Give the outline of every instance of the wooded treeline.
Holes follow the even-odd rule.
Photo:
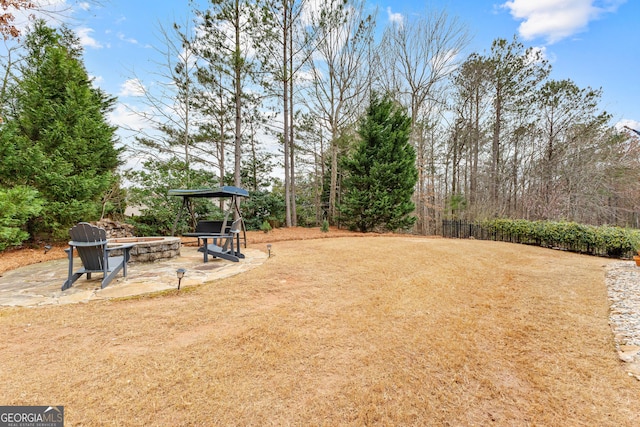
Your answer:
[[[93,197],[105,215],[126,196],[126,203],[143,207],[144,226],[158,233],[173,219],[179,201],[167,197],[167,189],[234,184],[252,191],[244,211],[254,227],[266,220],[284,225],[345,224],[342,206],[350,182],[347,161],[359,145],[358,127],[375,93],[391,99],[410,117],[409,141],[415,152],[417,175],[414,196],[416,233],[437,233],[443,218],[474,220],[499,217],[561,220],[640,227],[637,211],[640,198],[639,136],[612,126],[611,116],[600,108],[601,89],[578,87],[572,80],[553,80],[550,66],[539,49],[524,46],[517,38],[496,40],[482,52],[468,53],[469,36],[465,25],[444,10],[430,10],[379,26],[376,12],[363,0],[331,0],[319,3],[306,0],[192,0],[190,18],[160,29],[151,81],[132,77],[129,88],[142,95],[143,105],[131,106],[131,114],[140,115],[133,139],[124,141],[128,154],[120,160],[138,159],[137,167],[123,172],[128,192],[120,192],[115,177]],[[5,88],[21,78],[14,48],[3,60]],[[4,114],[16,100],[3,88]],[[105,96],[102,114],[111,109],[113,100]],[[115,140],[107,135],[104,142],[111,146]],[[211,207],[196,206],[205,215]]]
[[[316,225],[326,218],[333,224],[338,223],[344,173],[340,160],[356,146],[358,137],[355,130],[373,92],[384,93],[404,107],[411,117],[411,142],[417,154],[418,181],[414,195],[417,233],[435,233],[443,218],[477,219],[495,217],[571,220],[586,223],[638,226],[638,136],[612,127],[611,117],[600,108],[601,89],[581,88],[570,80],[553,80],[550,65],[538,49],[524,46],[515,36],[512,40],[497,39],[485,52],[465,55],[469,39],[465,26],[442,10],[431,10],[378,29],[375,13],[361,0],[323,2],[322,7],[303,0],[223,1],[210,1],[206,8],[194,10],[195,21],[166,31],[166,70],[173,92],[163,94],[180,114],[172,116],[172,127],[159,117],[154,136],[139,139],[138,153],[161,162],[180,160],[185,170],[215,170],[218,182],[233,183],[257,191],[268,191],[269,187],[285,201],[285,213],[266,215],[287,225]]]

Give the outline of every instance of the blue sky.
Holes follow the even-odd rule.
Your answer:
[[[381,26],[391,19],[400,19],[411,14],[423,13],[431,8],[444,9],[452,16],[456,16],[467,25],[472,38],[467,54],[473,52],[488,52],[492,41],[497,38],[511,39],[517,33],[525,46],[541,47],[553,66],[552,79],[572,79],[580,87],[603,88],[601,107],[613,115],[613,123],[622,121],[640,130],[640,1],[621,0],[402,0],[395,2],[380,0],[369,2],[372,9],[377,6],[379,12],[378,21]],[[189,0],[101,0],[102,6],[78,2],[68,24],[78,32],[85,47],[85,64],[90,74],[96,78],[96,84],[112,95],[116,95],[122,104],[136,104],[135,91],[129,83],[137,75],[146,83],[152,82],[158,54],[152,46],[159,46],[158,29],[160,25],[169,26],[173,21],[184,22],[189,13]],[[125,122],[130,119],[121,107],[113,116],[113,120]]]

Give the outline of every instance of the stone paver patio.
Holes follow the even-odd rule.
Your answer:
[[[256,249],[242,249],[246,257],[237,263],[209,257],[209,263],[203,263],[203,254],[197,251],[197,247],[182,246],[180,256],[162,261],[129,263],[127,278],[122,277],[122,273],[106,288],[100,289],[102,274],[93,274],[90,281],[84,276],[77,280],[71,288],[61,292],[61,287],[67,277],[69,263],[65,258],[31,265],[3,273],[0,277],[0,306],[33,306],[66,304],[113,298],[124,297],[178,288],[178,281],[176,273],[177,268],[183,268],[187,271],[181,282],[181,288],[196,285],[248,271],[262,264],[268,258],[266,253]],[[80,259],[74,259],[74,268],[81,266]]]

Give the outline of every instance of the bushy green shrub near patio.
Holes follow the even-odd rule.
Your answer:
[[[36,190],[30,187],[22,186],[18,186],[10,189],[0,189],[0,251],[13,246],[17,246],[29,238],[29,233],[22,229],[27,220],[38,215],[42,211],[43,201]]]
[[[260,190],[261,191],[250,191],[250,196],[246,199],[242,200],[241,211],[245,221],[246,230],[264,230],[263,225],[266,221],[271,228],[273,226],[278,227],[274,224],[283,223],[285,219],[285,205],[284,200],[278,193]]]

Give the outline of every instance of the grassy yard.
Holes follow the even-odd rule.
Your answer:
[[[124,300],[41,308],[0,308],[0,405],[65,405],[65,425],[180,426],[243,425],[381,425],[636,426],[640,424],[640,382],[626,374],[618,358],[608,320],[608,303],[603,270],[608,260],[520,245],[469,240],[381,236],[273,242],[272,257],[263,266],[238,276],[191,289]]]

